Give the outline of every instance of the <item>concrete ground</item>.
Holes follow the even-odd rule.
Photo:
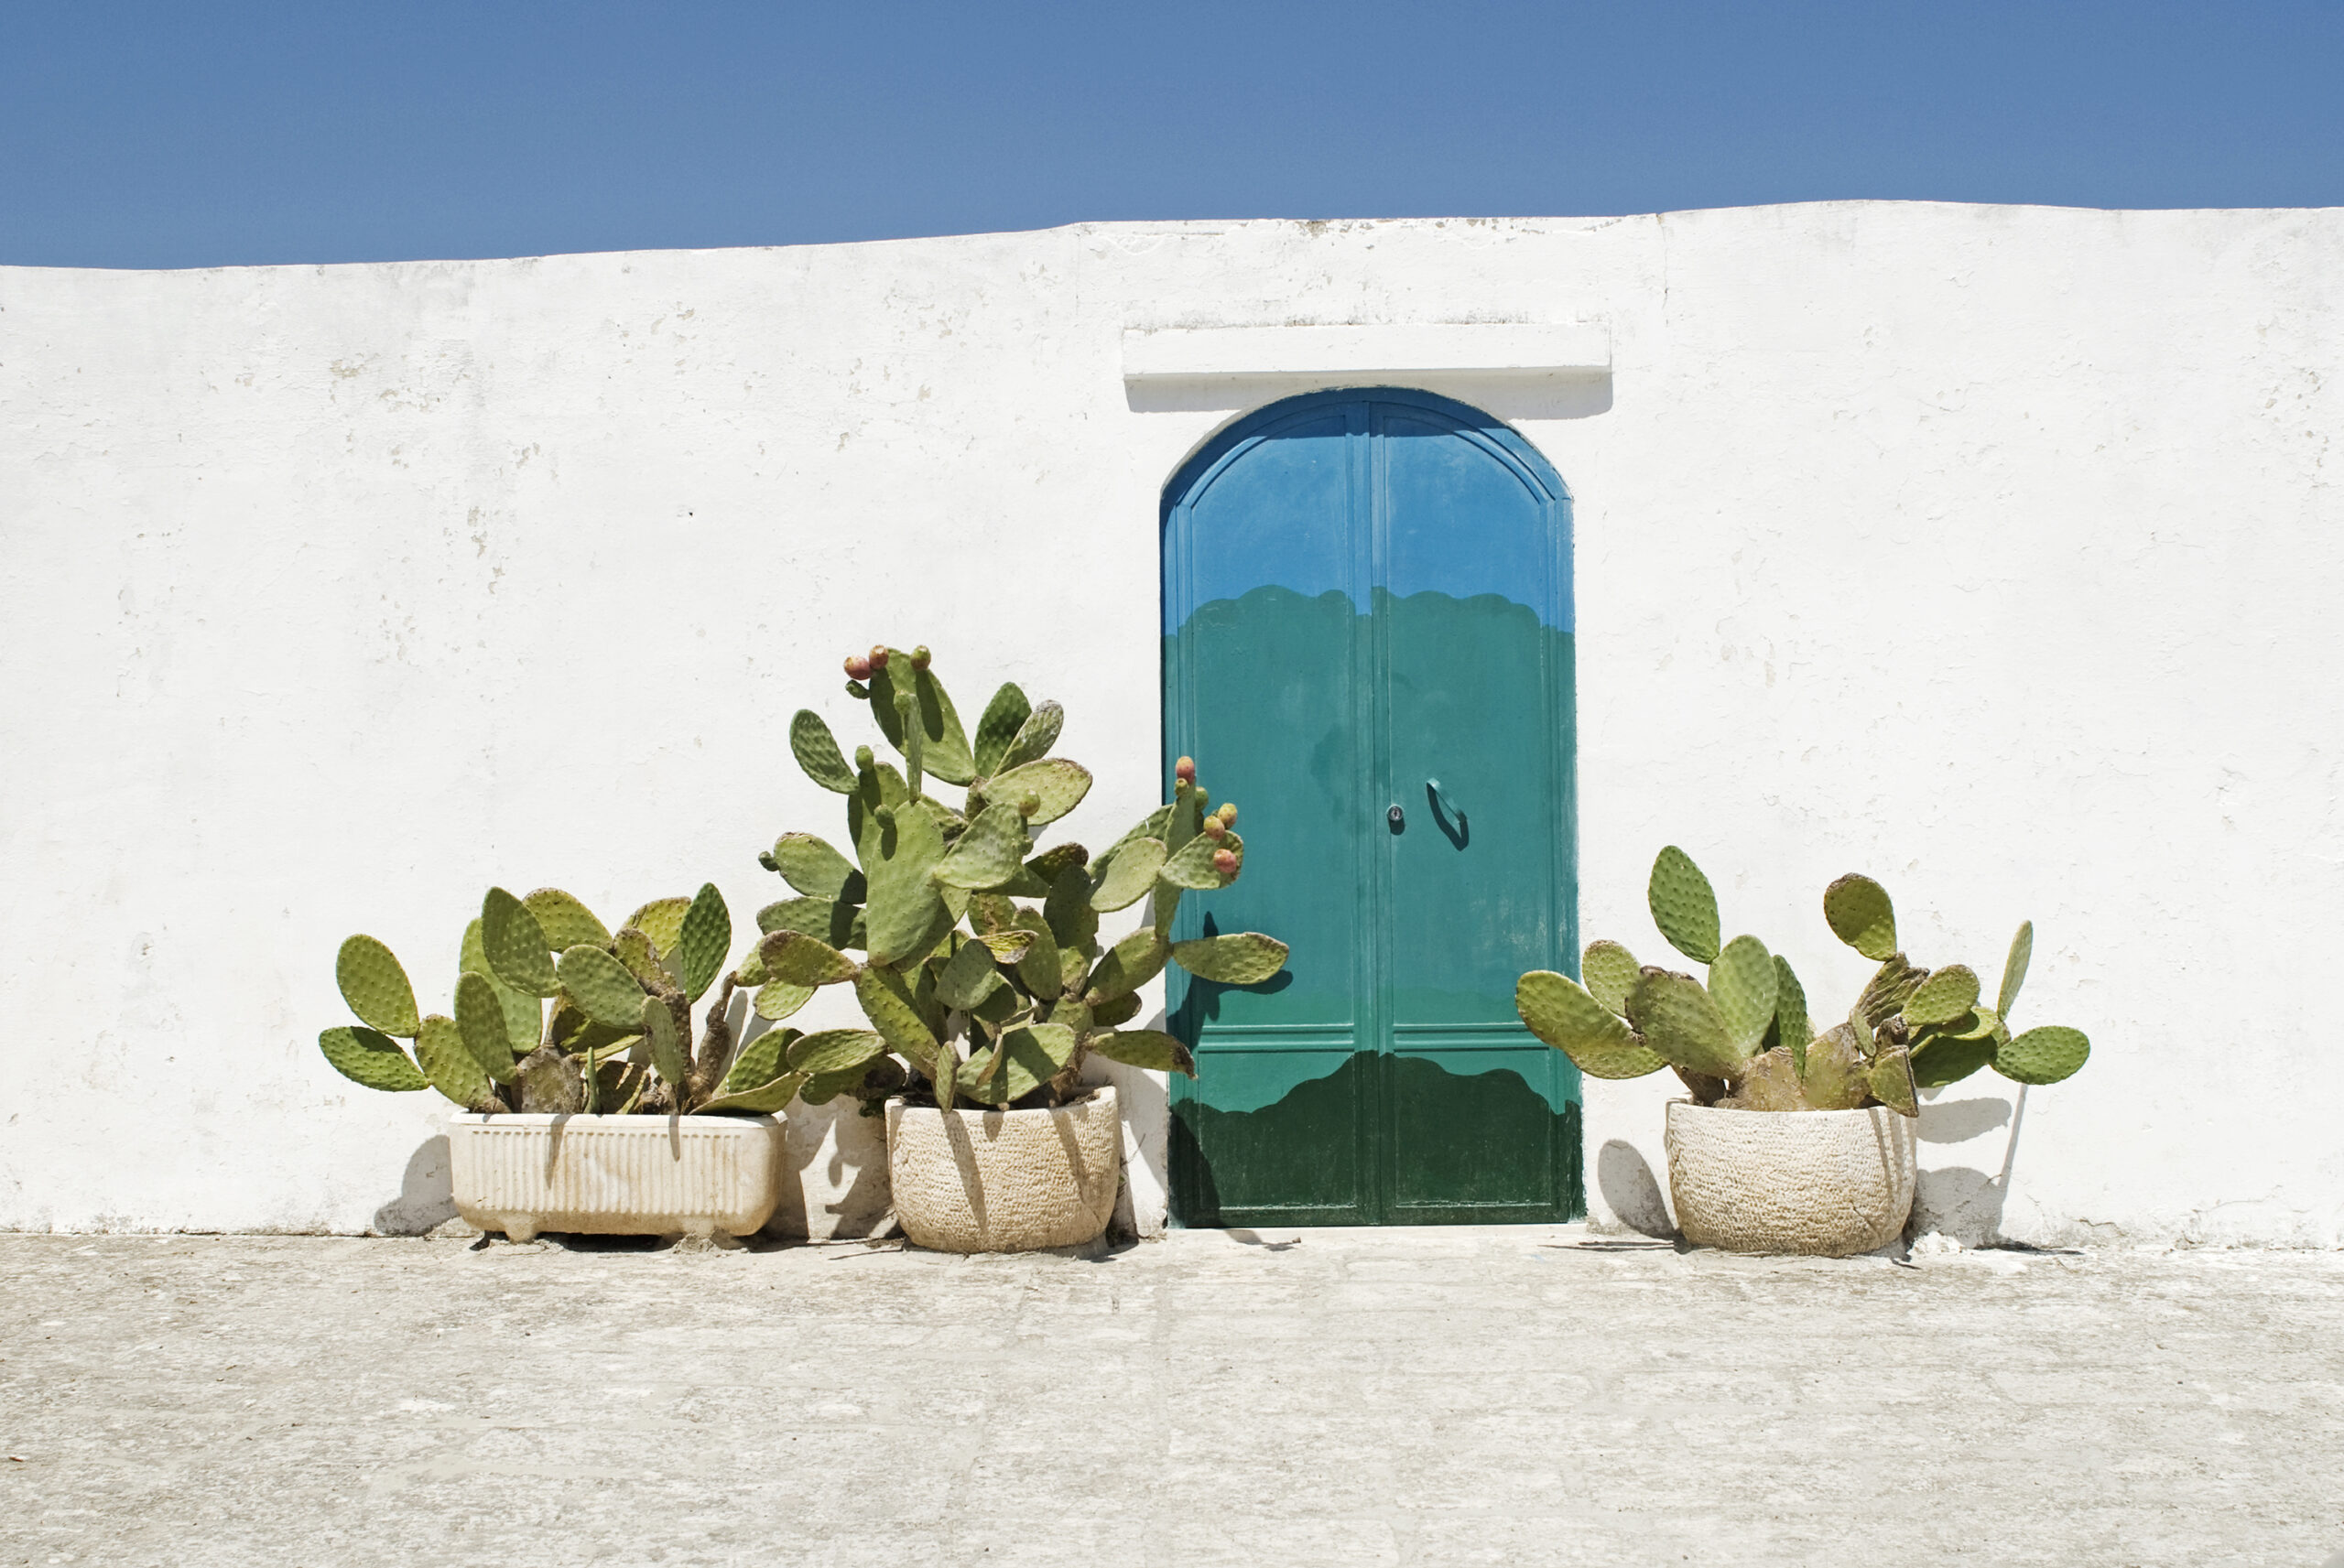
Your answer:
[[[860,1244],[731,1253],[437,1239],[0,1237],[0,1563],[137,1564],[940,1563],[2266,1563],[2317,1568],[2344,1548],[2344,1253],[1926,1254],[1912,1261],[1754,1260],[1591,1238],[1577,1227],[1181,1234],[1096,1257],[954,1258]]]

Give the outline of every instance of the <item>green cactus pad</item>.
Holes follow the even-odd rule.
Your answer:
[[[937,993],[950,1008],[965,1011],[975,1008],[1005,982],[1002,979],[992,950],[981,941],[971,940],[962,944],[937,978]]]
[[[867,939],[861,910],[851,904],[816,898],[798,898],[774,903],[758,910],[756,919],[760,931],[767,935],[785,930],[798,931],[842,950],[866,948]]]
[[[1918,1087],[1925,1089],[1942,1087],[1957,1082],[1992,1062],[1998,1043],[1991,1033],[1982,1037],[1962,1038],[1942,1033],[1929,1033],[1911,1048],[1910,1060]]]
[[[650,936],[634,926],[622,926],[613,936],[612,951],[646,989],[678,984],[678,976],[663,962]]]
[[[1776,977],[1776,998],[1774,1033],[1779,1044],[1789,1050],[1795,1070],[1803,1076],[1807,1046],[1813,1034],[1803,989],[1787,960],[1777,954],[1773,960]]]
[[[1864,1036],[1900,1011],[1905,1002],[1926,979],[1928,972],[1907,964],[1901,954],[1890,954],[1866,985],[1850,1014],[1850,1022],[1858,1024]]]
[[[1093,1007],[1135,990],[1161,972],[1175,952],[1175,947],[1152,927],[1144,927],[1123,937],[1098,959],[1084,985],[1084,1000]]]
[[[811,999],[818,988],[779,980],[770,979],[756,989],[753,1000],[753,1010],[758,1017],[774,1022],[794,1015]]]
[[[1883,885],[1861,874],[1848,873],[1829,883],[1823,897],[1827,924],[1839,938],[1865,957],[1877,962],[1888,960],[1897,948],[1896,930],[1892,900]]]
[[[1151,838],[1167,844],[1167,853],[1170,847],[1166,838],[1174,808],[1170,804],[1161,806],[1136,824],[1093,862],[1094,871],[1101,871],[1119,853],[1133,842],[1144,838]]]
[[[794,985],[818,987],[852,980],[860,969],[853,960],[819,939],[798,931],[785,929],[766,935],[758,946],[771,979]]]
[[[1091,1006],[1092,1027],[1101,1029],[1119,1027],[1139,1014],[1142,1004],[1139,995],[1135,991]]]
[[[1167,885],[1175,889],[1210,891],[1229,886],[1242,871],[1244,850],[1242,838],[1232,831],[1218,841],[1199,834],[1168,857],[1158,873],[1159,885]],[[1238,869],[1223,875],[1214,865],[1214,854],[1227,849],[1238,857]]]
[[[1078,1040],[1070,1029],[1053,1023],[1038,1023],[1009,1031],[1001,1043],[1006,1059],[986,1082],[978,1082],[989,1062],[983,1058],[973,1058],[960,1068],[957,1087],[960,1093],[979,1103],[1001,1106],[1023,1098],[1047,1082],[1072,1059]]]
[[[660,1077],[672,1086],[682,1086],[689,1076],[689,1065],[685,1031],[689,1026],[689,1012],[680,1025],[676,1016],[677,1010],[664,998],[646,996],[642,999],[639,1021],[655,1068]]]
[[[624,926],[642,930],[651,940],[662,958],[673,957],[678,946],[683,918],[692,903],[689,897],[678,895],[649,901],[639,907],[624,922]]]
[[[1893,1046],[1880,1052],[1867,1072],[1866,1080],[1872,1096],[1885,1105],[1907,1117],[1917,1117],[1915,1076],[1910,1068],[1906,1047]]]
[[[1546,1044],[1564,1052],[1583,1072],[1597,1078],[1616,1079],[1638,1077],[1658,1070],[1666,1064],[1660,1055],[1648,1048],[1617,1014],[1580,986],[1555,971],[1536,970],[1523,975],[1516,984],[1517,1011],[1533,1033]]]
[[[874,671],[870,680],[870,699],[874,716],[889,743],[911,760],[917,746],[919,767],[937,777],[959,785],[968,785],[977,777],[971,749],[950,699],[931,671],[915,671],[908,654],[891,649],[887,666]],[[906,713],[916,721],[916,730],[906,727]],[[911,676],[907,687],[902,677]]]
[[[1091,1053],[1123,1065],[1147,1070],[1179,1073],[1193,1079],[1197,1076],[1196,1063],[1187,1044],[1169,1033],[1149,1030],[1124,1031],[1097,1030],[1082,1037],[1082,1044]]]
[[[852,795],[857,786],[854,772],[848,766],[830,728],[819,715],[803,708],[794,715],[790,727],[790,745],[794,755],[807,776],[822,788],[843,795]]]
[[[347,938],[339,950],[336,968],[338,984],[346,1003],[359,1019],[373,1029],[387,1035],[412,1038],[419,1032],[419,1013],[413,989],[402,966],[386,946],[370,935],[357,935]]]
[[[1060,994],[1063,987],[1063,964],[1053,935],[1045,928],[1033,933],[1034,940],[1016,963],[1017,975],[1030,995],[1046,1001]]]
[[[494,987],[505,1016],[506,1036],[513,1044],[516,1058],[536,1048],[541,1040],[545,1021],[542,999],[518,991],[497,979],[487,962],[482,933],[483,925],[477,917],[468,924],[461,948],[460,971],[484,975]]]
[[[372,1028],[344,1025],[324,1030],[319,1036],[320,1049],[331,1065],[346,1077],[368,1088],[390,1092],[407,1092],[429,1087],[429,1081],[393,1038]]]
[[[2014,935],[2008,952],[1994,1011],[1998,1016],[2006,1019],[2020,991],[2030,967],[2034,936],[2031,920],[2023,923]]]
[[[1648,905],[1656,926],[1673,947],[1687,957],[1705,965],[1715,960],[1720,951],[1720,917],[1712,887],[1698,868],[1682,849],[1673,845],[1665,847],[1656,856],[1648,882]]]
[[[776,1029],[765,1031],[741,1047],[715,1090],[719,1096],[748,1090],[767,1084],[785,1071],[784,1058],[787,1046],[799,1036],[796,1030]]]
[[[745,954],[741,964],[728,977],[729,982],[737,988],[754,989],[768,983],[771,978],[765,968],[763,955],[758,946],[753,946]]]
[[[1057,701],[1046,701],[1031,711],[1001,757],[985,792],[991,800],[1015,802],[1016,795],[1004,791],[1000,775],[1047,757],[1062,730],[1065,711]]]
[[[983,933],[975,939],[989,950],[999,962],[1012,964],[1020,962],[1037,939],[1037,933],[1029,929],[1014,926],[1004,930]]]
[[[1123,841],[1093,871],[1092,906],[1102,912],[1115,912],[1130,906],[1149,891],[1167,857],[1167,849],[1161,839],[1144,836]]]
[[[822,1031],[803,1036],[787,1048],[789,1070],[813,1076],[838,1073],[865,1066],[887,1049],[884,1037],[872,1030],[844,1028]]]
[[[987,777],[999,771],[1001,760],[1033,709],[1022,689],[1013,683],[1005,683],[996,690],[981,717],[972,749],[972,759],[979,775]]]
[[[1646,1045],[1672,1065],[1703,1076],[1730,1080],[1738,1076],[1746,1054],[1735,1049],[1727,1022],[1708,992],[1698,982],[1682,975],[1655,974],[1643,976],[1630,996],[1628,1021],[1644,1039]]]
[[[2082,1032],[2065,1026],[2049,1025],[2032,1028],[1999,1046],[1991,1064],[2000,1075],[2022,1084],[2040,1086],[2056,1083],[2075,1074],[2086,1062],[2089,1054],[2089,1042]]]
[[[494,976],[510,988],[530,996],[548,999],[559,989],[551,953],[541,927],[521,901],[501,888],[491,888],[484,897],[482,916],[483,954]]]
[[[560,988],[595,1022],[615,1028],[634,1028],[642,1016],[643,986],[614,956],[599,947],[581,944],[564,951],[557,968]]]
[[[1044,917],[1062,952],[1095,951],[1100,915],[1091,901],[1091,884],[1087,870],[1080,864],[1068,864],[1058,871],[1043,907]]]
[[[755,1088],[719,1094],[698,1108],[700,1114],[778,1114],[808,1086],[807,1075],[792,1073],[781,1076]]]
[[[866,1017],[889,1047],[919,1063],[932,1059],[938,1044],[904,979],[893,971],[874,967],[865,968],[854,980],[855,992]]]
[[[703,884],[681,921],[677,955],[686,995],[696,1002],[722,970],[732,935],[730,915],[720,892],[712,883]]]
[[[1978,976],[1964,965],[1951,965],[1931,973],[1904,1001],[1901,1011],[1907,1024],[1916,1029],[1950,1023],[1970,1014],[1978,999],[1980,988]]]
[[[454,1016],[463,1042],[483,1071],[498,1084],[510,1082],[516,1059],[505,1012],[494,982],[485,975],[468,971],[460,975],[454,994]],[[519,1054],[525,1055],[538,1044],[533,1035],[523,1042]]]
[[[1089,864],[1089,851],[1079,842],[1069,841],[1055,845],[1032,858],[1026,864],[1043,884],[1045,892],[1055,884],[1067,869],[1083,869]]]
[[[525,906],[537,921],[549,949],[557,952],[580,944],[607,946],[612,943],[612,934],[578,898],[561,890],[548,887],[535,890],[522,899]]]
[[[869,901],[864,911],[870,959],[886,965],[918,954],[923,943],[933,946],[931,932],[943,907],[936,886],[929,878],[945,852],[940,832],[935,821],[924,812],[898,810],[884,822],[875,813],[866,817],[858,840],[858,854],[869,883]]]
[[[1847,1109],[1859,1108],[1871,1097],[1865,1078],[1866,1065],[1860,1039],[1853,1026],[1844,1022],[1814,1038],[1808,1044],[1801,1077],[1806,1100],[1817,1109]]]
[[[1082,801],[1092,784],[1091,773],[1080,764],[1063,758],[1045,758],[1006,769],[989,782],[984,794],[988,802],[1016,806],[1029,795],[1036,800],[1036,809],[1026,819],[1029,827],[1040,827],[1068,815]]]
[[[862,875],[856,866],[823,839],[807,833],[788,833],[777,839],[770,852],[778,872],[794,890],[809,896],[856,903],[862,902]]]
[[[1612,1013],[1624,1017],[1627,997],[1640,976],[1640,967],[1630,951],[1616,942],[1600,940],[1590,943],[1582,954],[1581,968],[1585,989]]]
[[[1022,869],[1030,840],[1023,819],[1013,806],[995,804],[982,811],[936,865],[932,875],[941,883],[972,891],[994,888],[1011,880]]]
[[[1177,943],[1172,946],[1172,959],[1199,979],[1223,984],[1240,986],[1258,984],[1273,978],[1285,967],[1289,952],[1287,944],[1260,933],[1226,934]]]
[[[450,1101],[467,1110],[481,1110],[502,1106],[491,1078],[469,1048],[455,1020],[434,1013],[420,1020],[416,1044],[416,1063],[432,1087]]]
[[[1797,1067],[1787,1046],[1776,1046],[1752,1057],[1736,1084],[1734,1097],[1741,1108],[1774,1112],[1796,1112],[1814,1108],[1805,1098]]]
[[[1743,935],[1735,937],[1720,951],[1708,977],[1708,991],[1727,1026],[1729,1043],[1739,1057],[1755,1055],[1775,1017],[1777,978],[1771,955],[1755,936]]]

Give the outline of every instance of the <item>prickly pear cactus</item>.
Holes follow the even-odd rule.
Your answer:
[[[873,1114],[892,1093],[940,1106],[1046,1107],[1079,1095],[1088,1057],[1157,1071],[1196,1072],[1188,1044],[1161,1031],[1124,1028],[1144,1009],[1139,990],[1173,964],[1214,985],[1248,986],[1272,979],[1286,965],[1286,945],[1261,933],[1230,933],[1174,944],[1168,933],[1183,896],[1224,888],[1243,873],[1244,851],[1232,803],[1212,808],[1187,758],[1176,768],[1172,796],[1095,857],[1081,844],[1040,845],[1036,831],[1071,814],[1092,786],[1090,770],[1053,752],[1067,719],[1057,702],[1034,703],[1013,683],[996,689],[970,734],[924,647],[906,652],[882,644],[845,660],[848,696],[869,704],[881,739],[901,758],[901,769],[863,745],[849,757],[822,717],[802,710],[790,725],[793,753],[814,784],[847,796],[845,854],[807,832],[784,833],[759,860],[801,895],[761,910],[766,983],[805,989],[849,985],[871,1028],[809,1034],[791,1045],[786,1065],[805,1076],[808,1102],[852,1094]],[[1133,929],[1114,935],[1102,918],[1129,909]],[[931,793],[938,781],[964,792],[954,801]]]

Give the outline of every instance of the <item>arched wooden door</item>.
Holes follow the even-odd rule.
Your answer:
[[[1231,890],[1184,906],[1178,935],[1256,928],[1291,942],[1288,971],[1264,988],[1224,988],[1170,972],[1172,1024],[1197,1050],[1199,1080],[1174,1079],[1171,1166],[1175,1223],[1206,1225],[1549,1221],[1582,1213],[1578,1073],[1521,1026],[1512,1002],[1515,979],[1530,968],[1568,968],[1577,946],[1569,497],[1554,471],[1512,431],[1470,407],[1420,392],[1377,390],[1310,395],[1272,406],[1225,432],[1187,465],[1164,493],[1163,531],[1165,760],[1193,754],[1214,800],[1238,804],[1248,871]]]

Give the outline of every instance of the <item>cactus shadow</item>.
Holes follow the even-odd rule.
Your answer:
[[[372,1230],[380,1235],[410,1236],[425,1234],[455,1217],[449,1139],[443,1133],[428,1139],[412,1153],[405,1170],[400,1195],[378,1207],[372,1220]]]
[[[1906,1233],[1908,1238],[1934,1232],[1970,1248],[2004,1245],[2002,1225],[2026,1105],[2026,1087],[2007,1104],[1996,1098],[1922,1105],[1918,1135],[1923,1143],[1966,1142],[2008,1122],[2000,1171],[1992,1173],[1970,1166],[1947,1166],[1917,1171],[1913,1208]]]
[[[1658,1181],[1643,1153],[1622,1139],[1607,1141],[1597,1159],[1597,1184],[1612,1214],[1628,1229],[1656,1239],[1673,1239],[1678,1235]]]

